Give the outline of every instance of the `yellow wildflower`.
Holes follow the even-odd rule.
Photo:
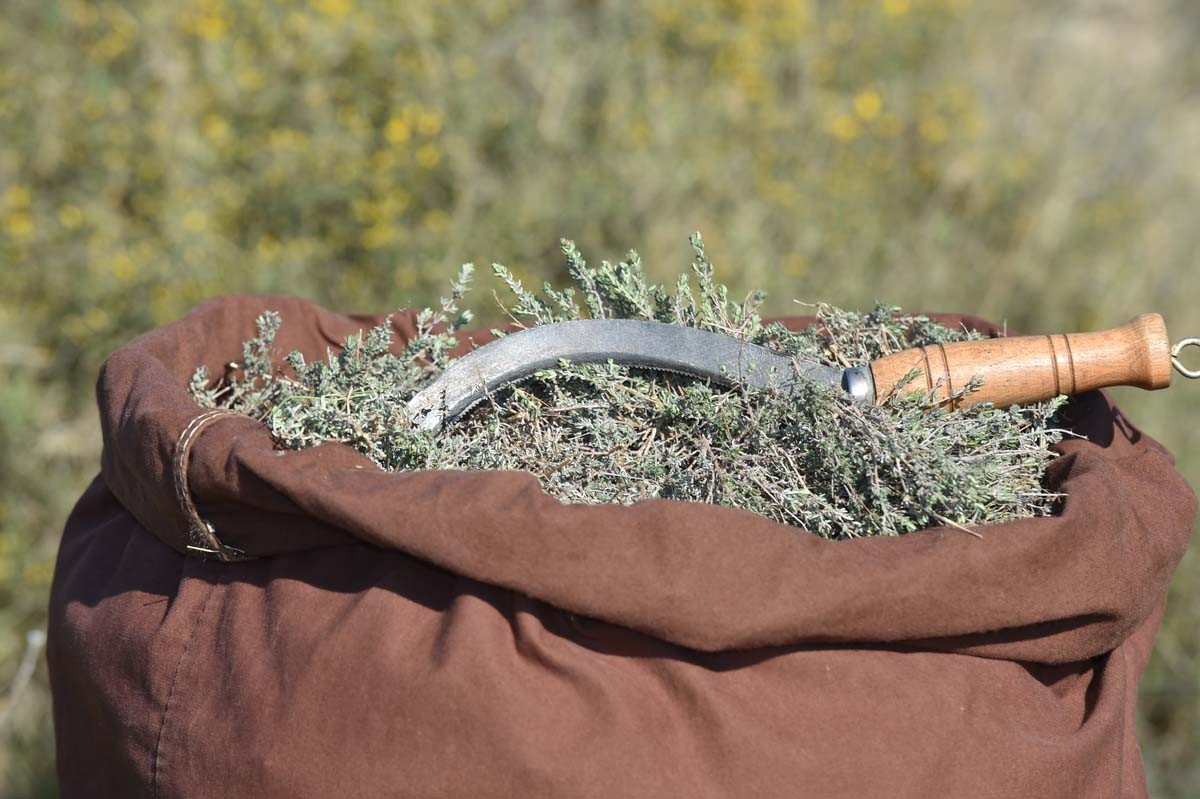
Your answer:
[[[442,124],[442,117],[440,113],[433,110],[419,112],[417,119],[417,129],[420,134],[424,136],[434,136],[441,130]]]
[[[336,114],[336,118],[340,125],[352,132],[357,133],[362,133],[367,129],[366,120],[353,106],[345,105],[338,108]]]
[[[136,266],[134,261],[128,253],[122,251],[113,257],[109,264],[109,270],[116,279],[121,282],[126,283],[132,280],[136,272]]]
[[[240,88],[247,91],[255,91],[262,88],[266,82],[262,72],[253,67],[245,67],[238,72],[237,81]]]
[[[284,150],[289,149],[299,149],[302,145],[304,141],[304,135],[300,132],[293,129],[283,127],[271,129],[268,134],[268,144],[273,148]]]
[[[79,227],[84,221],[84,216],[82,211],[79,207],[72,204],[65,204],[58,211],[58,219],[61,225],[67,229],[74,229]]]
[[[105,106],[95,94],[89,94],[84,97],[79,106],[79,110],[86,116],[93,119],[101,117],[105,111]]]
[[[907,14],[911,8],[911,0],[883,0],[883,10],[885,14],[890,17],[898,17]]]
[[[831,122],[829,126],[829,132],[837,139],[844,142],[853,140],[859,136],[861,129],[859,122],[853,117],[847,114],[838,114]]]
[[[209,113],[204,118],[202,124],[202,132],[205,137],[213,141],[221,141],[227,138],[229,131],[229,124],[224,118],[215,113]]]
[[[28,188],[20,184],[16,184],[8,188],[4,195],[5,203],[9,208],[27,208],[30,202],[31,196]]]
[[[868,89],[859,93],[854,100],[854,108],[859,117],[865,121],[871,121],[875,119],[880,115],[882,108],[882,98],[879,92],[873,89]]]
[[[207,215],[203,210],[197,209],[190,209],[184,216],[182,222],[184,228],[189,231],[198,233],[207,229],[209,220]]]
[[[393,185],[391,189],[384,200],[384,205],[388,210],[389,213],[399,213],[404,211],[410,206],[412,198],[409,193]]]
[[[384,132],[385,137],[391,144],[400,144],[408,141],[411,135],[411,127],[408,121],[400,117],[392,117],[386,124]]]
[[[450,217],[444,210],[438,209],[433,209],[426,213],[422,220],[422,225],[428,230],[433,233],[438,234],[445,232],[448,228],[450,223]]]
[[[30,586],[48,586],[51,582],[53,571],[53,563],[48,561],[37,561],[24,564],[22,575],[22,579],[25,585]]]
[[[82,321],[85,327],[94,332],[101,331],[107,329],[110,323],[111,319],[109,312],[100,306],[93,305],[82,317]]]
[[[347,15],[352,9],[352,4],[351,0],[313,0],[312,7],[321,14],[331,17],[339,18]]]
[[[386,172],[391,170],[396,164],[396,159],[394,153],[387,149],[380,149],[371,154],[370,160],[372,167],[379,172]]]
[[[270,259],[277,255],[281,249],[279,241],[273,236],[269,234],[263,234],[259,239],[256,245],[256,254],[261,258],[266,259]]]
[[[160,177],[163,173],[163,163],[154,157],[143,157],[138,159],[136,167],[137,173],[140,177],[146,180],[154,180]]]
[[[8,218],[6,224],[6,228],[9,234],[15,238],[23,238],[32,234],[34,230],[34,225],[32,217],[26,212],[22,211],[11,214]]]
[[[364,233],[362,239],[363,246],[369,249],[380,249],[389,245],[395,240],[396,236],[395,228],[391,225],[387,223],[378,223],[368,228]]]
[[[642,119],[638,119],[631,124],[628,129],[628,137],[631,146],[638,149],[646,147],[650,142],[652,138],[652,131],[648,123]]]
[[[95,61],[102,63],[108,63],[115,60],[128,51],[131,44],[130,38],[120,31],[114,31],[98,40],[88,51]]]
[[[441,154],[439,149],[434,143],[429,143],[418,148],[415,154],[415,160],[420,167],[427,169],[431,169],[439,163],[441,158]]]
[[[229,26],[227,19],[219,13],[209,13],[195,17],[189,27],[194,34],[208,41],[217,41],[223,39],[228,32]]]

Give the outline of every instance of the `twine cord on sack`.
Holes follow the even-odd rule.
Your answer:
[[[201,517],[189,491],[187,469],[192,447],[202,430],[223,416],[243,416],[243,414],[226,409],[216,409],[207,411],[192,419],[182,432],[174,450],[173,463],[173,477],[178,501],[189,522],[187,550],[198,553],[203,557],[215,554],[223,563],[246,559],[243,551],[223,544],[217,537],[214,527]]]

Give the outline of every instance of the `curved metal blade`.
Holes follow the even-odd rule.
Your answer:
[[[542,325],[517,332],[491,342],[457,360],[407,404],[413,419],[424,430],[435,431],[495,391],[544,369],[555,368],[564,359],[572,363],[608,363],[681,373],[727,385],[746,385],[757,388],[775,387],[789,394],[799,380],[817,381],[833,385],[844,385],[845,370],[805,361],[725,335],[674,324],[639,320],[587,319]]]

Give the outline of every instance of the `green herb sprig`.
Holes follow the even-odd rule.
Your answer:
[[[467,264],[438,308],[419,313],[417,335],[396,353],[390,320],[347,341],[323,361],[308,364],[298,352],[286,356],[287,370],[269,357],[282,320],[271,311],[258,318],[258,335],[244,345],[241,377],[213,385],[203,369],[197,370],[190,389],[200,406],[232,408],[264,421],[283,448],[300,449],[332,441],[350,445],[385,470],[446,469],[517,469],[535,474],[549,493],[571,503],[629,503],[655,497],[743,508],[831,539],[902,534],[941,523],[962,528],[1052,513],[1058,496],[1042,485],[1046,465],[1055,457],[1050,447],[1064,436],[1053,420],[1064,399],[1001,410],[984,404],[949,413],[923,394],[896,396],[880,407],[858,406],[839,390],[812,383],[793,396],[713,385],[680,375],[608,365],[563,364],[499,393],[435,436],[414,428],[405,409],[408,400],[447,366],[459,332],[473,317],[459,306],[473,275]],[[504,309],[520,324],[530,326],[580,318],[633,318],[693,326],[838,366],[857,364],[912,346],[967,339],[978,335],[880,304],[865,315],[816,304],[814,325],[797,333],[760,317],[761,292],[736,303],[716,280],[699,234],[692,236],[692,268],[669,289],[648,282],[638,253],[591,268],[571,240],[561,242],[573,287],[530,292],[501,264],[491,270],[514,298]]]

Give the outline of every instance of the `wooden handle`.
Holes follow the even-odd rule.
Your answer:
[[[877,405],[896,392],[896,385],[914,368],[923,374],[898,390],[905,391],[935,391],[944,401],[978,375],[983,386],[954,402],[951,407],[989,401],[999,407],[1034,402],[1109,386],[1128,385],[1149,389],[1167,388],[1171,378],[1171,354],[1165,324],[1158,314],[1142,314],[1123,326],[1106,331],[1080,334],[1009,337],[939,344],[902,351],[871,362],[870,368],[875,384]]]

